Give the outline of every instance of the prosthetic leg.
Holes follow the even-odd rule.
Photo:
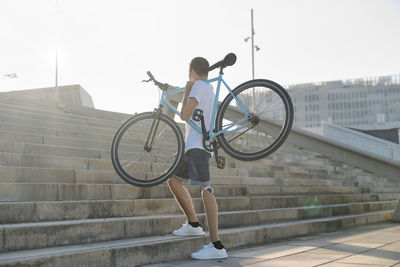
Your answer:
[[[219,239],[218,232],[218,208],[216,200],[213,194],[213,190],[209,185],[203,189],[201,194],[206,213],[211,242],[205,246],[197,252],[191,254],[191,258],[203,260],[213,259],[223,259],[228,257],[227,253],[225,248]]]
[[[214,242],[219,241],[218,230],[218,208],[216,200],[213,194],[213,190],[209,185],[202,190],[202,197],[205,210],[207,219],[211,242]]]

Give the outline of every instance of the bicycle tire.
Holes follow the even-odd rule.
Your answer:
[[[249,111],[253,108],[252,114],[261,118],[260,122],[251,128],[245,130],[237,131],[237,137],[228,137],[230,134],[221,134],[216,137],[225,152],[234,158],[241,160],[248,161],[260,159],[269,155],[278,149],[285,141],[292,127],[294,114],[292,102],[289,95],[283,87],[273,81],[261,79],[256,79],[245,82],[235,88],[232,93],[227,95],[218,109],[216,121],[216,131],[221,131],[225,127],[241,119],[240,114],[240,108],[233,95],[240,99],[241,97],[245,100],[241,101]],[[267,107],[257,116],[259,106],[264,108],[274,97],[280,100],[281,109],[280,113],[274,110],[273,114],[276,118],[283,116],[280,114],[284,113],[284,121],[280,131],[274,120],[266,118]],[[256,151],[248,151],[253,147],[258,149],[256,145],[252,145],[246,148],[246,144],[251,133],[254,134],[252,138],[260,136],[266,140],[270,140],[269,146],[260,146],[260,150]],[[242,139],[245,133],[247,139],[242,144],[234,145],[233,141]],[[247,107],[245,102],[251,97],[253,103],[251,107]],[[268,121],[270,129],[265,128],[261,129],[261,125],[265,126]],[[250,95],[249,90],[256,89],[252,91],[253,95]],[[274,128],[276,132],[274,137],[272,131]],[[227,111],[230,106],[231,116]],[[262,104],[264,97],[266,101],[265,104]],[[235,112],[237,113],[235,118],[232,117]],[[278,100],[274,100],[274,103]]]
[[[118,129],[114,137],[111,148],[111,158],[113,166],[118,175],[126,182],[135,186],[144,187],[153,186],[161,183],[173,175],[183,155],[184,144],[182,132],[179,127],[175,122],[165,115],[154,112],[146,112],[134,116],[129,119]],[[147,151],[144,145],[152,128],[152,121],[157,126],[153,136],[154,142],[151,151]],[[175,159],[172,157],[175,150],[176,154]],[[158,115],[160,118],[155,121]],[[159,153],[156,155],[150,152]],[[165,161],[161,162],[165,157]]]

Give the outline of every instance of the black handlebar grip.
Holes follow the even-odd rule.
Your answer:
[[[150,79],[154,80],[154,76],[152,75],[150,71],[148,71],[147,74],[150,78]]]

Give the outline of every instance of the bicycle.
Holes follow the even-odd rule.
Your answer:
[[[292,102],[289,95],[283,87],[273,81],[261,79],[250,80],[241,84],[232,90],[223,78],[223,69],[236,63],[236,54],[230,53],[221,60],[210,67],[209,72],[219,67],[219,76],[205,81],[209,83],[217,82],[210,126],[207,132],[202,115],[197,113],[187,123],[203,136],[203,145],[206,150],[214,153],[218,168],[225,168],[225,158],[218,156],[218,151],[221,147],[227,154],[236,159],[249,161],[264,158],[278,149],[286,139],[291,129],[294,115]],[[185,88],[170,89],[169,84],[158,82],[148,70],[149,79],[142,82],[153,82],[162,92],[158,108],[151,112],[147,112],[135,115],[129,119],[118,129],[112,142],[111,155],[113,166],[120,177],[128,183],[139,187],[153,186],[161,183],[172,176],[184,154],[184,144],[182,131],[175,121],[162,113],[162,109],[166,106],[176,114],[180,115],[179,111],[165,99],[168,96],[182,92]],[[222,84],[229,92],[220,105],[218,101]],[[193,121],[201,121],[201,128],[196,125]]]

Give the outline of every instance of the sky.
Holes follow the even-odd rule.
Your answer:
[[[213,64],[230,52],[237,54],[237,61],[234,66],[226,68],[224,78],[232,88],[251,78],[251,44],[243,40],[250,35],[250,9],[254,9],[255,44],[262,49],[255,52],[255,77],[273,80],[283,85],[396,74],[400,73],[400,0],[201,0],[34,0],[0,0],[0,92],[55,86],[55,55],[58,50],[58,85],[80,84],[92,97],[95,107],[101,109],[129,113],[153,110],[158,105],[158,91],[153,85],[141,83],[149,69],[159,81],[183,87],[188,77],[188,66],[192,57],[203,56]],[[18,78],[11,78],[4,75],[16,72]],[[210,72],[210,77],[216,76],[218,71]]]

